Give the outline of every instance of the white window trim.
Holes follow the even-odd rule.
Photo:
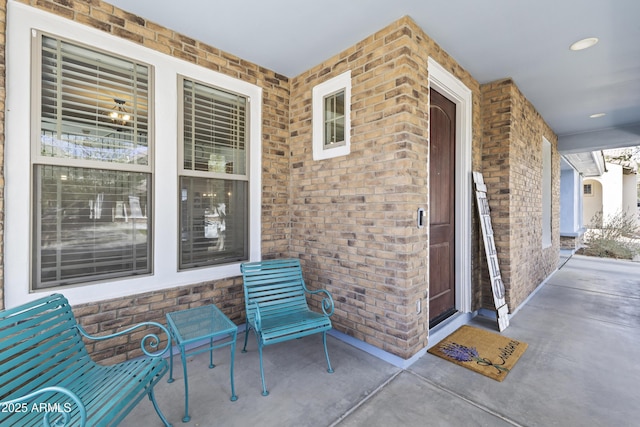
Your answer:
[[[312,90],[312,107],[313,113],[312,122],[313,160],[322,160],[350,154],[350,134],[351,128],[350,121],[351,99],[351,71],[349,70],[341,74],[315,86]],[[342,90],[345,90],[345,121],[344,136],[345,140],[343,144],[330,148],[325,148],[324,143],[324,97]]]
[[[239,263],[179,272],[177,266],[177,232],[166,232],[178,227],[177,145],[177,75],[182,74],[246,96],[250,99],[249,164],[250,183],[249,188],[249,261],[259,260],[261,256],[261,113],[262,89],[255,85],[169,56],[134,43],[21,3],[9,1],[7,16],[6,76],[7,88],[6,108],[5,181],[5,257],[5,303],[7,308],[38,299],[43,293],[51,293],[52,289],[29,293],[29,284],[31,183],[30,162],[30,143],[30,121],[31,113],[30,92],[31,66],[31,36],[33,28],[117,54],[122,53],[155,67],[154,119],[155,149],[154,161],[155,171],[153,187],[154,213],[154,263],[152,275],[65,288],[61,290],[73,305],[165,289],[240,275]]]
[[[186,75],[179,74],[177,79],[179,95],[177,99],[178,107],[178,133],[177,137],[178,147],[178,173],[177,178],[179,182],[184,178],[216,179],[225,181],[250,182],[251,171],[249,167],[250,143],[251,111],[251,101],[249,97],[246,97],[246,103],[245,120],[247,124],[245,128],[246,134],[247,147],[249,151],[245,155],[245,173],[232,173],[203,171],[188,169],[184,168],[185,155],[184,144],[185,109],[184,98],[184,82],[187,81],[221,91],[229,94],[245,96],[245,94],[234,92],[209,82],[204,82]],[[206,266],[184,266],[180,267],[180,260],[181,254],[178,250],[178,267],[181,272],[197,268],[211,268]],[[251,200],[247,200],[247,205],[251,207]],[[250,191],[246,196],[250,198]],[[248,222],[246,227],[251,228]],[[245,233],[249,234],[248,228]],[[216,264],[211,265],[211,267],[215,266]],[[178,217],[180,221],[180,213]],[[177,227],[180,229],[181,225]]]

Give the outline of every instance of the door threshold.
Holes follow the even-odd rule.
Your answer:
[[[460,327],[470,322],[477,314],[477,312],[465,313],[458,312],[435,326],[429,330],[427,349],[428,349],[435,345],[452,333]]]

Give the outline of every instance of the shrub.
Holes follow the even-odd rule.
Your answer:
[[[598,212],[591,220],[590,228],[585,235],[585,239],[586,247],[582,250],[585,255],[623,259],[631,259],[636,255],[640,254],[640,230],[634,217],[626,212],[619,212],[611,217],[604,220],[602,212]]]

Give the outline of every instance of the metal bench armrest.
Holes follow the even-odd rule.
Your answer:
[[[259,304],[256,301],[252,304],[255,305],[254,320],[254,327],[256,331],[261,331],[262,329],[262,324],[261,326],[262,321]]]
[[[92,340],[104,340],[116,337],[130,333],[132,331],[142,327],[152,326],[161,329],[167,337],[167,344],[165,348],[160,351],[150,352],[146,348],[157,350],[160,345],[160,339],[156,333],[150,333],[144,336],[141,340],[141,348],[145,355],[152,357],[162,356],[171,346],[171,336],[167,328],[160,323],[148,321],[150,322],[142,322],[126,329],[109,335],[99,336],[92,335],[88,333],[78,324],[77,327],[81,334],[85,337]]]
[[[40,395],[47,393],[61,393],[66,395],[74,402],[77,407],[80,418],[80,427],[86,427],[87,416],[85,406],[77,395],[71,391],[63,387],[55,386],[51,386],[42,388],[28,394],[8,401],[0,402],[0,406],[4,408],[29,401]],[[71,421],[71,412],[64,402],[60,408],[60,412],[55,412],[44,411],[43,420],[43,426],[62,427],[66,427]]]
[[[306,284],[304,287],[306,292],[313,295],[316,294],[320,294],[322,293],[326,295],[322,299],[322,305],[321,303],[322,310],[325,315],[330,317],[334,312],[335,307],[333,299],[329,291],[322,289],[312,291],[306,288]]]

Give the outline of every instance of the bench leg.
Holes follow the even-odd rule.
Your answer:
[[[161,419],[165,427],[172,427],[172,426],[165,417],[157,404],[154,394],[153,389],[151,389],[148,394],[149,398],[153,404],[154,408]]]
[[[264,376],[263,361],[263,345],[260,336],[256,331],[256,336],[258,344],[259,357],[260,367],[261,379],[263,390],[262,395],[267,397],[269,393],[266,388]],[[247,321],[245,329],[244,345],[242,351],[243,353],[247,353],[246,349],[248,338],[249,329],[249,325]]]
[[[328,367],[327,372],[329,373],[333,373],[334,371],[331,366],[327,348],[327,346],[326,331],[324,331],[323,334],[323,341],[324,349]]]
[[[248,337],[249,329],[249,325],[247,321],[245,327],[244,345],[242,351],[242,353],[246,353],[247,352],[246,349]]]

